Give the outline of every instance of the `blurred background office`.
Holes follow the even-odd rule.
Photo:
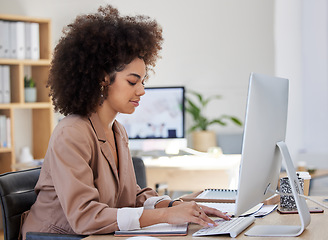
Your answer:
[[[0,0],[0,14],[9,14],[48,18],[52,20],[52,43],[54,47],[61,35],[63,27],[70,23],[77,15],[96,11],[99,5],[111,4],[119,9],[122,14],[144,14],[156,19],[163,26],[164,41],[161,60],[159,60],[156,69],[156,74],[152,76],[147,86],[185,86],[187,90],[196,90],[207,96],[218,94],[222,96],[221,100],[209,105],[206,115],[213,117],[223,114],[234,115],[244,120],[249,75],[251,71],[290,79],[289,115],[287,133],[287,143],[296,166],[299,162],[305,162],[307,166],[313,166],[319,168],[328,168],[328,70],[328,1],[324,0],[309,1],[305,0],[249,0],[245,1],[235,0],[168,0],[164,1],[144,0],[47,0]],[[243,128],[231,124],[225,127],[213,126],[219,140],[220,135],[228,136],[236,145],[231,151],[240,147]],[[28,145],[25,141],[30,138],[25,136],[31,134],[28,129],[21,128],[15,131],[18,147]],[[30,114],[28,110],[18,114]],[[22,120],[29,119],[24,116]]]

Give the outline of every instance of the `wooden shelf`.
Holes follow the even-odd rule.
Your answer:
[[[48,78],[51,60],[51,23],[50,19],[45,19],[22,16],[0,14],[0,20],[9,21],[18,21],[35,23],[39,24],[40,60],[20,59],[16,59],[0,58],[0,65],[8,65],[10,68],[10,82],[11,102],[7,104],[0,104],[0,114],[10,118],[11,122],[11,148],[0,148],[0,173],[16,170],[11,166],[15,166],[16,162],[15,149],[15,142],[14,135],[17,119],[14,119],[13,111],[19,111],[23,109],[30,109],[32,112],[32,126],[23,126],[32,128],[32,153],[35,159],[39,159],[44,158],[49,140],[53,129],[53,108],[49,95],[49,91],[46,87],[46,83]],[[34,103],[26,103],[24,95],[24,68],[30,68],[31,77],[35,80],[37,89],[37,101]]]
[[[33,60],[27,59],[22,60],[18,59],[0,59],[0,64],[3,65],[20,65],[37,66],[49,66],[50,64],[50,60],[48,59]]]
[[[4,104],[0,104],[0,109],[47,109],[52,108],[52,104],[49,102],[36,102],[34,103],[18,103]]]
[[[40,18],[30,17],[26,16],[14,15],[1,14],[0,17],[1,20],[14,21],[32,22],[39,23],[49,24],[50,23],[50,19]]]

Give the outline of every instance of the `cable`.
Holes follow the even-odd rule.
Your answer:
[[[312,199],[309,197],[304,195],[298,194],[299,196],[311,201],[327,209],[328,209],[328,206],[324,204],[319,202],[319,201]]]

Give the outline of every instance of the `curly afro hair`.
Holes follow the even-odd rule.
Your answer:
[[[104,79],[105,75],[109,74],[111,84],[115,79],[115,73],[124,69],[124,67],[137,57],[143,59],[148,70],[152,70],[155,65],[156,60],[160,57],[159,53],[163,41],[161,28],[156,21],[142,15],[132,16],[120,16],[118,10],[109,5],[99,8],[97,13],[78,16],[73,23],[64,28],[63,35],[55,48],[50,70],[49,78],[47,84],[50,89],[50,96],[52,99],[55,111],[59,111],[62,115],[77,114],[83,116],[89,116],[103,101],[107,96],[101,97],[101,94],[108,92],[101,90],[101,83]]]

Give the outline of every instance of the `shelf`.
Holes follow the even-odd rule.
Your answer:
[[[35,109],[47,109],[52,108],[52,106],[51,102],[37,102],[33,103],[16,103],[4,104],[0,104],[0,109]]]
[[[10,124],[11,148],[0,148],[0,173],[16,170],[16,156],[20,147],[16,138],[26,137],[19,134],[17,136],[14,134],[17,127],[17,133],[21,133],[20,129],[23,127],[24,129],[29,128],[31,131],[31,139],[19,139],[29,143],[32,154],[35,159],[42,159],[45,155],[54,124],[53,114],[54,114],[53,108],[49,94],[49,89],[46,88],[51,62],[51,23],[50,19],[44,19],[24,16],[8,15],[0,14],[0,20],[9,21],[20,22],[38,23],[39,27],[39,48],[40,52],[39,56],[40,60],[22,59],[18,59],[0,58],[0,65],[5,65],[9,66],[10,72],[10,103],[0,103],[0,114],[5,116],[10,119]],[[24,89],[24,74],[30,75],[36,81],[37,95],[37,101],[32,103],[25,102]],[[25,114],[25,109],[31,110],[30,121],[25,121],[19,114]],[[30,126],[26,126],[26,122],[29,122]]]
[[[50,19],[42,18],[37,18],[24,16],[14,15],[1,14],[0,17],[1,20],[14,21],[32,22],[39,23],[43,23],[48,24],[50,21]]]
[[[20,60],[22,59],[0,59],[0,65],[20,65],[37,66],[50,66],[50,59],[46,59],[34,60],[26,59]]]
[[[0,148],[0,153],[9,153],[14,150],[12,149],[14,148]]]

